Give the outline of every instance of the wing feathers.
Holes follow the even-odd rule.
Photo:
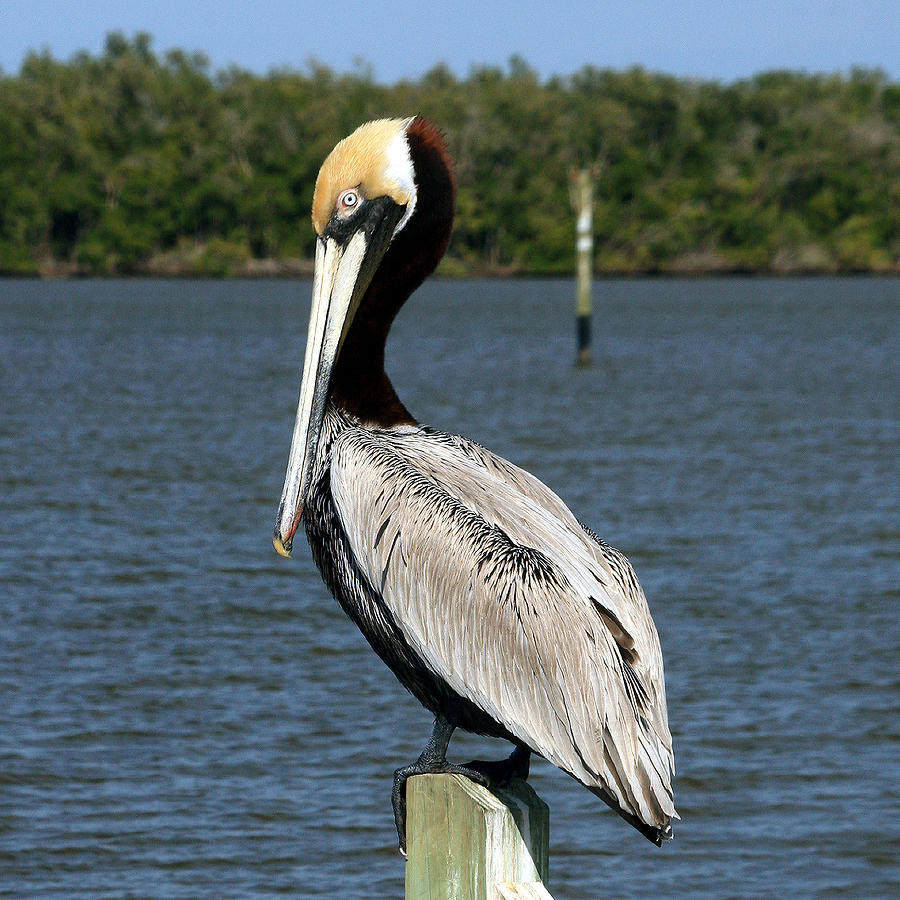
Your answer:
[[[408,642],[434,673],[542,755],[589,786],[602,788],[619,807],[653,827],[662,827],[674,813],[670,780],[673,765],[658,640],[642,593],[630,572],[622,580],[624,556],[611,556],[583,530],[560,500],[531,475],[461,439],[413,428],[381,433],[349,428],[333,444],[331,464],[331,490],[338,514],[359,568],[382,597]]]

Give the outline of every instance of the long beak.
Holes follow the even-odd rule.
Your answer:
[[[281,556],[289,557],[294,536],[301,520],[312,477],[333,369],[342,345],[362,298],[387,247],[402,208],[393,204],[392,214],[379,215],[341,242],[333,236],[317,240],[312,303],[298,408],[286,476],[273,537],[274,547]]]

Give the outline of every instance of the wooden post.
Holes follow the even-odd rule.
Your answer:
[[[593,209],[594,181],[596,177],[596,167],[573,170],[570,174],[570,198],[577,215],[576,230],[576,258],[577,262],[576,283],[576,317],[577,351],[576,364],[580,366],[588,365],[591,360],[591,335],[593,244]]]
[[[543,885],[549,870],[549,809],[526,782],[517,779],[504,789],[492,792],[466,778],[455,775],[426,775],[411,777],[407,783],[407,853],[405,892],[406,900],[501,900],[506,897],[527,900],[553,900]]]

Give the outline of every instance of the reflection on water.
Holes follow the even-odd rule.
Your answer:
[[[389,803],[391,771],[417,755],[431,726],[428,715],[399,687],[327,594],[302,547],[290,564],[273,555],[270,536],[290,440],[310,285],[284,282],[28,282],[0,281],[0,510],[5,528],[0,550],[0,889],[12,896],[400,896],[403,883]],[[551,807],[551,889],[558,900],[663,893],[684,896],[885,896],[899,888],[898,600],[900,596],[900,303],[898,280],[727,280],[602,282],[595,286],[595,366],[573,369],[572,285],[567,282],[433,282],[402,312],[389,348],[389,366],[401,397],[423,421],[467,434],[539,475],[569,502],[577,515],[633,559],[649,598],[664,647],[681,822],[674,842],[657,851],[568,777],[537,761],[532,782]],[[503,751],[465,736],[450,745],[456,759]]]

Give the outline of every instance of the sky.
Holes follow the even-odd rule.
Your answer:
[[[233,65],[261,74],[278,67],[305,70],[313,59],[341,72],[358,71],[362,60],[377,81],[389,84],[404,78],[416,79],[441,61],[462,78],[478,65],[505,66],[515,53],[522,57],[544,78],[572,73],[586,64],[619,69],[635,64],[669,74],[731,82],[767,70],[787,68],[809,72],[848,72],[853,65],[883,69],[892,80],[900,80],[900,2],[893,0],[635,0],[629,2],[513,0],[369,0],[292,0],[242,2],[221,0],[0,0],[0,70],[15,75],[28,50],[46,50],[62,61],[81,50],[101,54],[107,32],[118,30],[131,37],[140,30],[150,33],[157,54],[173,48],[206,53],[215,71]]]

